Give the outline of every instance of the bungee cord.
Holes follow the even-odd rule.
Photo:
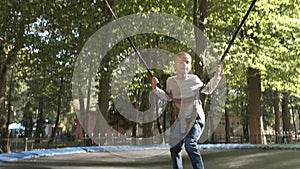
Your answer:
[[[127,34],[118,20],[118,18],[112,9],[110,5],[107,0],[105,0],[107,6],[113,16],[115,20],[119,26],[124,35],[125,35],[126,39],[132,47],[135,53],[142,62],[142,63],[147,70],[148,73],[151,77],[152,78],[154,77],[148,66],[146,62],[143,58],[138,50],[132,41]],[[157,86],[166,92],[167,96],[170,98],[172,98],[171,94],[164,89],[160,83],[157,83]]]
[[[241,29],[248,17],[255,4],[257,0],[253,0],[243,19],[238,27],[236,31],[232,37],[232,38],[229,43],[220,60],[220,63],[222,63],[226,55],[229,51],[230,48],[239,32],[240,32]]]
[[[134,44],[129,37],[125,31],[122,26],[117,19],[118,19],[118,18],[114,12],[113,11],[110,5],[107,0],[104,1],[106,2],[108,9],[109,7],[109,9],[115,20],[119,26],[121,30],[125,36],[127,40],[130,44],[134,50],[134,51],[139,58],[140,59],[147,70],[150,76],[153,77],[153,75],[150,70],[144,59],[142,57],[140,53]]]
[[[148,74],[152,77],[150,78],[154,77],[148,66],[138,50],[132,41],[127,34],[118,20],[118,18],[111,7],[107,0],[105,0],[105,2],[107,6],[110,11],[116,22],[119,26],[124,35],[125,35],[126,39],[132,47],[135,53],[141,61],[144,66],[147,70]],[[244,24],[253,8],[257,0],[253,0],[249,8],[246,13],[237,29],[231,39],[226,49],[220,59],[219,63],[222,63],[230,49],[230,48],[234,42],[234,41],[239,33]],[[172,99],[172,95],[163,88],[160,84],[161,83],[157,83],[157,86],[166,92],[167,96]],[[205,84],[204,84],[202,88],[204,88]]]

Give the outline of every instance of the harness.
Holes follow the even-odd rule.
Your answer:
[[[191,121],[189,125],[185,124],[187,123],[186,120],[185,113],[181,111],[180,110],[182,106],[194,105],[191,119],[192,119],[196,118],[197,114],[195,106],[196,102],[197,100],[198,102],[199,95],[199,91],[197,91],[197,93],[193,96],[185,98],[173,98],[172,101],[174,109],[174,113],[175,113],[180,122],[180,129],[182,134],[186,133],[189,128],[193,125],[193,121]]]
[[[197,100],[198,100],[199,92],[196,92],[198,93],[194,96],[189,97],[185,98],[173,98],[172,100],[174,105],[178,107],[182,106],[191,105],[189,104],[194,104],[194,101]]]

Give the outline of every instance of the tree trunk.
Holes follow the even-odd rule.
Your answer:
[[[280,143],[278,144],[282,143],[282,138],[279,133],[280,133],[280,119],[279,104],[280,103],[279,94],[278,90],[277,90],[273,92],[274,100],[274,104],[275,120],[275,129],[276,143]]]
[[[7,122],[7,113],[5,107],[5,97],[6,85],[7,67],[5,64],[0,64],[0,86],[0,133],[1,137],[0,142],[0,153],[3,152],[10,152],[10,149],[8,139],[9,136]],[[0,48],[1,55],[2,55],[2,51],[1,53],[2,48]]]
[[[100,70],[99,86],[98,101],[99,111],[101,111],[97,113],[101,113],[105,120],[108,120],[108,115],[109,117],[108,110],[109,106],[110,88],[110,80],[109,75],[110,67],[109,62],[110,60],[108,56],[107,56],[102,59]],[[103,124],[100,117],[98,114],[96,122],[96,126],[94,128],[93,134],[99,136],[105,136],[106,131],[107,133],[106,127],[102,127],[98,124]],[[101,8],[104,14],[104,22],[108,22],[112,20],[112,15],[106,5],[105,1],[101,1]],[[110,5],[114,5],[114,0],[110,0]],[[101,140],[100,138],[100,144],[104,144],[105,140]],[[110,38],[105,40],[110,41]]]
[[[225,141],[226,143],[230,143],[230,124],[229,115],[229,111],[226,105],[225,106]],[[229,103],[227,102],[226,102],[227,104]]]
[[[292,119],[293,125],[293,129],[294,133],[297,133],[296,121],[295,118],[296,110],[294,106],[291,106]],[[297,138],[297,134],[295,134],[295,138]]]
[[[0,139],[0,153],[11,151],[9,149],[9,145],[7,140],[8,136],[7,116],[5,106],[5,97],[6,85],[7,67],[3,61],[5,60],[4,45],[1,44],[0,47],[0,88]]]
[[[86,106],[85,113],[84,111],[86,121],[85,132],[88,137],[84,139],[86,140],[85,144],[86,146],[90,146],[93,145],[93,139],[94,136],[98,136],[98,133],[94,133],[95,126],[92,126],[90,119],[92,119],[89,117],[91,113],[90,107],[91,97],[91,91],[93,86],[92,85],[91,69],[93,60],[89,60],[89,70],[88,77],[87,94]]]
[[[207,17],[207,13],[208,1],[206,0],[194,0],[193,15],[193,24],[198,28],[204,33],[205,31],[205,24]]]
[[[59,89],[57,101],[57,113],[55,122],[55,126],[53,132],[52,132],[47,146],[51,146],[49,145],[53,144],[53,142],[55,138],[57,131],[57,130],[59,123],[59,119],[61,111],[61,98],[63,86],[63,83],[64,79],[62,74],[60,81],[60,84]]]
[[[139,141],[138,137],[139,139],[139,123],[134,121],[132,123],[132,143],[133,145],[137,145],[139,144],[138,139]],[[136,113],[135,111],[136,119],[140,118],[137,116],[139,115],[138,111],[140,110],[140,106],[137,101],[136,103],[135,101],[134,105],[135,109]],[[135,95],[138,101],[141,100],[141,93],[140,89],[138,89],[135,91]]]
[[[25,127],[25,136],[28,137],[32,138],[33,130],[34,123],[33,120],[33,115],[32,104],[28,101],[25,106],[26,107],[22,108],[24,113],[23,119],[23,123],[22,123]]]
[[[205,22],[207,18],[207,9],[208,3],[207,5],[207,0],[194,0],[193,9],[193,23],[195,26],[194,32],[196,45],[196,49],[194,57],[194,63],[193,68],[194,66],[195,74],[206,84],[209,80],[207,73],[204,68],[204,63],[198,55],[202,54],[206,47],[203,42],[203,38],[199,37],[198,30],[198,29],[202,31],[203,35],[205,31]],[[206,103],[205,101],[207,97],[204,94],[200,94],[200,99],[202,103],[203,108],[205,112]],[[204,130],[202,135],[207,135],[209,131],[208,132],[209,127],[206,127]],[[209,140],[213,140],[212,135]],[[200,142],[205,141],[207,140],[201,140],[200,138]],[[204,137],[202,138],[206,138],[208,137]]]
[[[291,140],[290,133],[289,135],[291,125],[290,120],[290,116],[288,107],[289,101],[289,93],[287,92],[283,92],[282,105],[282,113],[283,129],[283,141],[286,143],[290,143],[291,141]]]
[[[85,111],[84,95],[84,94],[81,88],[79,86],[78,89],[78,93],[79,107],[79,111],[80,111],[78,116],[79,116],[78,120],[79,124],[77,125],[80,125],[82,130],[83,136],[85,132],[84,129],[84,127],[85,129],[87,125],[86,124],[87,118],[86,120]]]
[[[151,122],[143,123],[143,137],[146,138],[147,141],[142,143],[146,144],[144,145],[151,145],[153,144],[153,140],[150,138],[153,138],[154,123],[152,120]],[[144,111],[148,110],[150,106],[151,106],[149,101],[148,100],[149,93],[148,91],[144,91],[142,94],[141,101],[141,110],[139,111]],[[150,118],[145,120],[149,121],[151,119],[153,119],[153,116],[145,116],[144,118]],[[146,82],[146,79],[143,79],[144,83]],[[151,114],[153,115],[153,113]]]
[[[248,94],[249,106],[249,128],[250,142],[253,144],[265,144],[266,142],[263,130],[263,122],[261,104],[262,106],[261,99],[261,85],[260,72],[258,69],[248,68],[247,73]]]
[[[164,128],[162,132],[161,124],[159,116],[159,107],[158,98],[159,100],[158,96],[156,96],[154,97],[155,107],[155,111],[157,119],[156,118],[156,123],[158,131],[161,136],[160,141],[161,144],[163,144],[165,140],[164,139],[163,135],[162,135],[165,130],[164,131]],[[164,118],[165,118],[165,111],[163,114],[163,118]],[[165,120],[163,119],[163,122],[165,122]]]
[[[241,116],[243,123],[242,121],[243,125],[243,136],[244,134],[243,140],[244,138],[246,142],[249,142],[250,138],[249,137],[249,118],[248,107],[246,101],[245,102],[243,98],[240,103],[242,115],[242,118]]]
[[[99,80],[99,84],[98,103],[99,109],[101,114],[105,121],[106,120],[108,122],[109,115],[108,112],[109,107],[110,87],[110,81],[108,72],[105,70],[109,70],[109,60],[106,56],[102,61],[103,64],[101,69],[100,72],[101,75]],[[104,123],[103,122],[100,115],[98,115],[97,118],[96,125],[94,128],[93,134],[96,135],[105,136],[105,134],[107,131],[106,127],[100,126]],[[102,144],[103,144],[105,140],[103,140],[99,143]]]
[[[42,96],[37,97],[40,99],[38,101],[39,105],[38,110],[37,123],[35,135],[36,139],[36,142],[40,143],[42,138],[44,135],[44,130],[43,132],[44,126],[44,121],[45,123],[43,115],[44,111],[43,113],[44,107],[44,101],[43,103],[44,97]]]
[[[132,134],[131,139],[132,137],[132,143],[130,144],[135,145],[139,144],[138,143],[139,131],[138,133],[139,129],[138,130],[139,126],[137,122],[132,122]]]
[[[249,138],[250,140],[249,135],[249,126],[247,121],[244,125],[243,123],[243,133],[244,135],[243,140],[244,138],[246,142],[249,142]]]
[[[207,16],[207,0],[194,0],[193,19],[193,24],[198,28],[204,33],[205,31],[205,23]],[[198,55],[202,53],[204,49],[203,48],[203,41],[200,40],[203,40],[199,37],[197,32],[195,28],[195,32],[196,48],[196,54],[194,57],[194,65],[195,73],[201,79],[205,82],[209,81],[208,80],[207,74],[205,73],[204,68],[204,64],[203,62]],[[204,103],[205,98],[205,95],[201,95],[201,100],[204,105],[205,101]]]
[[[11,107],[12,100],[12,93],[14,86],[13,87],[14,82],[13,84],[14,75],[14,71],[11,71],[11,75],[9,85],[8,99],[7,102],[7,125],[8,127],[11,122],[12,105]]]
[[[300,107],[297,107],[298,115],[298,129],[297,133],[299,133],[300,135]]]

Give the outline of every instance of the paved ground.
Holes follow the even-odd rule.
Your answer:
[[[82,153],[63,155],[58,155],[50,157],[42,157],[38,158],[5,163],[0,164],[0,169],[151,169],[171,169],[169,153],[167,150],[149,150],[143,151],[140,150],[136,151],[128,151],[118,152],[119,155],[113,154],[109,152],[102,152]],[[231,149],[229,150],[201,150],[202,156],[206,169],[300,169],[300,150],[275,150],[253,149],[241,149],[237,150]],[[184,159],[184,169],[192,169],[186,153],[183,153]],[[142,158],[126,158],[125,155],[140,157]],[[151,156],[152,153],[156,156]]]

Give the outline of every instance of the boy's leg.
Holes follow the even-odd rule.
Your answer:
[[[185,148],[190,158],[193,168],[194,169],[204,169],[204,167],[200,152],[197,148],[197,142],[201,135],[203,130],[203,126],[204,126],[201,120],[197,117],[197,118],[194,124],[191,128],[188,134],[185,139]]]
[[[180,122],[177,118],[176,120],[172,127],[170,141],[170,150],[172,162],[173,169],[183,169],[182,162],[182,157],[181,152],[183,144],[183,140],[182,135],[180,129]]]
[[[172,147],[171,148],[170,150],[172,162],[173,169],[183,169],[182,160],[181,150],[182,150],[183,141],[180,142],[176,145]]]

